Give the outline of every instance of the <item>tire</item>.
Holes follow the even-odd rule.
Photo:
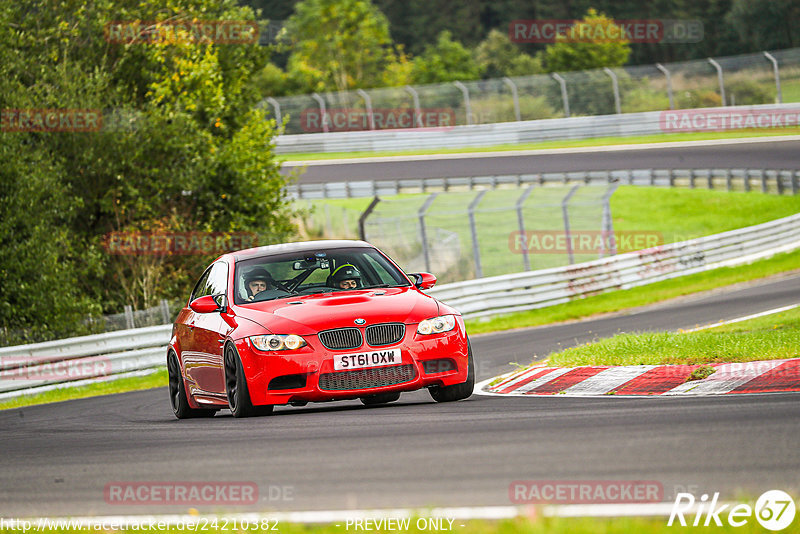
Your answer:
[[[224,357],[224,364],[225,384],[226,394],[232,415],[236,418],[267,415],[273,411],[273,405],[259,406],[254,406],[251,401],[248,388],[240,358],[237,351],[232,345],[228,344],[225,348]]]
[[[364,405],[369,406],[384,404],[392,402],[399,400],[401,394],[399,392],[395,393],[386,393],[374,395],[366,397],[361,397],[360,400]]]
[[[468,341],[468,372],[467,379],[464,383],[447,386],[437,386],[429,389],[431,397],[437,402],[451,402],[465,399],[471,396],[475,384],[474,361],[471,348]]]
[[[167,356],[167,364],[169,380],[169,388],[170,400],[174,415],[179,419],[207,417],[213,417],[216,412],[214,409],[194,409],[189,406],[188,400],[183,379],[178,361],[177,356],[174,352],[170,351]]]

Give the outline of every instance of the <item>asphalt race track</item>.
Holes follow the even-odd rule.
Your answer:
[[[588,149],[584,152],[505,156],[493,157],[478,154],[453,157],[449,155],[414,160],[376,161],[326,164],[312,162],[300,177],[297,183],[317,183],[372,180],[393,180],[418,178],[470,176],[597,170],[635,169],[742,168],[800,169],[800,140],[779,141],[742,143],[707,146],[658,147],[617,150],[612,149],[600,151]],[[285,162],[282,171],[287,174],[297,165],[292,162]]]
[[[663,484],[665,500],[672,500],[675,491],[722,492],[722,499],[737,497],[738,489],[753,495],[772,488],[797,493],[800,469],[800,394],[679,398],[508,398],[477,396],[458,403],[435,404],[425,391],[406,394],[395,405],[367,408],[356,402],[309,405],[303,408],[281,407],[270,417],[235,420],[225,411],[212,419],[176,421],[170,411],[166,388],[0,412],[0,499],[3,517],[186,512],[186,506],[105,504],[105,484],[133,481],[255,482],[259,487],[260,504],[253,507],[198,507],[203,512],[377,508],[440,505],[509,505],[509,485],[516,480],[650,480]],[[479,380],[510,369],[510,361],[526,362],[549,351],[619,331],[686,328],[800,302],[800,274],[688,298],[628,313],[582,322],[473,337]]]

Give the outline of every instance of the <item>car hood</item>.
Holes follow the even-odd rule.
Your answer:
[[[328,293],[285,298],[238,307],[237,314],[254,321],[273,333],[296,333],[302,335],[313,334],[321,330],[355,326],[354,320],[358,318],[365,320],[365,325],[389,322],[399,322],[410,324],[438,315],[439,311],[437,300],[410,287],[404,287]]]

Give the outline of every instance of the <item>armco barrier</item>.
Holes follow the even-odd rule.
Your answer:
[[[800,170],[754,169],[637,169],[633,170],[609,170],[542,173],[392,180],[316,183],[291,185],[286,188],[288,196],[298,199],[348,198],[382,196],[393,196],[403,193],[424,193],[428,192],[503,188],[568,184],[604,185],[610,184],[679,187],[767,192],[773,191],[779,194],[796,194],[800,188]]]
[[[469,318],[533,309],[553,305],[615,289],[623,289],[708,270],[722,266],[741,264],[776,253],[800,248],[800,214],[762,224],[719,234],[563,267],[453,283],[434,288],[427,293],[453,306]],[[34,392],[43,386],[95,378],[99,380],[123,373],[163,366],[172,325],[163,325],[20,346],[0,348],[0,392],[4,396]]]
[[[453,283],[433,289],[428,293],[459,310],[467,318],[471,318],[533,309],[567,302],[613,289],[624,289],[726,266],[746,263],[767,255],[800,248],[800,214],[758,225],[704,237],[563,267]]]
[[[457,126],[448,130],[427,131],[423,128],[410,130],[387,130],[281,135],[276,138],[275,152],[279,154],[300,153],[370,152],[444,148],[461,148],[524,144],[553,140],[579,139],[601,137],[621,137],[651,135],[665,133],[662,122],[662,114],[668,111],[647,112],[496,123],[464,126]],[[770,104],[716,108],[704,108],[695,111],[707,113],[736,111],[741,114],[757,111],[782,111],[797,110],[800,106],[796,104]]]
[[[168,324],[150,327],[110,332],[98,335],[86,336],[18,346],[0,348],[0,393],[21,390],[66,382],[89,379],[103,380],[116,375],[165,365],[166,355],[165,348],[170,336],[172,325]]]

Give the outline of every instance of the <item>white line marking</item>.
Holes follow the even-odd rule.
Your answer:
[[[800,307],[800,303],[792,305],[781,307],[750,315],[728,320],[719,321],[715,323],[702,326],[687,330],[683,330],[684,333],[689,333],[720,326],[728,324],[732,324],[747,320],[769,315],[779,313]]]
[[[160,523],[170,526],[183,525],[211,524],[215,520],[225,520],[255,524],[264,520],[299,524],[344,522],[348,520],[371,519],[434,518],[458,520],[494,520],[538,516],[537,509],[544,517],[626,517],[669,516],[673,506],[672,502],[640,503],[598,504],[502,506],[382,509],[370,510],[329,510],[262,513],[240,513],[213,515],[167,514],[66,517],[2,518],[6,522],[29,521],[34,525],[70,525],[74,528],[92,528],[112,525],[116,528],[127,530]]]
[[[345,164],[442,160],[484,158],[589,153],[658,149],[656,148],[680,148],[698,146],[714,146],[772,142],[781,141],[800,141],[800,136],[772,136],[764,137],[671,142],[634,144],[610,145],[591,147],[576,147],[552,149],[543,149],[441,154],[381,156],[319,160],[289,161],[282,162],[283,167],[317,166]],[[291,155],[289,154],[278,154],[278,157]]]
[[[566,395],[604,395],[635,378],[658,366],[654,365],[642,365],[638,366],[632,366],[612,367],[603,371],[564,390]]]

